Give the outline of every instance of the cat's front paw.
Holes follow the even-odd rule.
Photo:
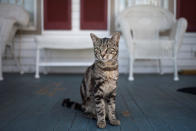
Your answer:
[[[118,119],[114,120],[112,120],[111,119],[110,124],[114,126],[119,126],[120,124],[120,120],[116,120]]]
[[[100,121],[102,122],[97,122],[98,129],[99,128],[105,128],[106,126],[106,122],[104,121]]]

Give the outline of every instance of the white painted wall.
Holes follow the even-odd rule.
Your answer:
[[[35,70],[35,52],[36,46],[34,40],[34,36],[28,35],[26,36],[22,36],[21,41],[19,37],[18,36],[15,40],[15,44],[16,48],[15,50],[16,56],[20,55],[22,67],[23,68],[25,72],[34,72]],[[179,67],[179,69],[196,69],[196,34],[186,34],[184,41],[184,42],[179,53],[178,63]],[[85,49],[87,50],[76,50],[68,51],[64,50],[60,51],[49,51],[45,52],[50,59],[48,60],[63,61],[73,60],[80,61],[93,61],[93,54],[92,50],[91,50]],[[157,61],[147,60],[140,61],[136,61],[135,66],[135,72],[140,73],[151,73],[158,72],[157,65]],[[128,54],[125,43],[124,44],[123,37],[121,37],[120,44],[119,64],[119,68],[121,73],[127,73],[128,71]],[[3,59],[3,71],[6,72],[18,72],[18,70],[16,66],[14,60],[9,57],[5,59]],[[74,67],[68,67],[64,68],[60,67],[56,68],[54,67],[47,69],[52,72],[83,72],[85,68],[85,67],[78,68]],[[168,60],[164,60],[163,63],[163,71],[168,72],[172,72],[173,70],[172,61]]]
[[[21,57],[21,65],[25,72],[35,72],[35,57],[36,51],[35,53],[36,45],[34,39],[37,35],[25,35],[21,36],[17,36],[14,42],[16,47],[15,52],[16,56]],[[196,69],[196,33],[194,34],[186,34],[185,39],[184,37],[184,42],[179,53],[178,64],[180,69]],[[65,38],[70,36],[82,36],[90,38],[89,33],[92,32],[103,36],[109,33],[106,31],[79,31],[79,0],[73,0],[72,11],[72,22],[73,28],[71,32],[65,31],[43,31],[43,36],[56,37],[56,36]],[[75,50],[69,51],[65,50],[59,51],[53,51],[41,52],[43,53],[47,53],[48,60],[57,61],[69,61],[67,60],[74,61],[72,60],[79,61],[93,61],[93,54],[92,50],[86,50]],[[150,60],[141,60],[135,62],[134,68],[134,72],[141,73],[153,73],[158,72],[158,67],[157,69],[158,62]],[[120,44],[119,65],[119,69],[121,73],[128,73],[128,53],[124,42],[123,37],[121,37]],[[47,68],[49,72],[58,72],[62,73],[66,72],[73,73],[83,72],[86,67],[51,67]],[[3,72],[19,72],[15,63],[13,59],[9,57],[3,59]],[[168,72],[172,72],[173,70],[172,61],[163,60],[163,71]],[[79,39],[78,44],[82,43]]]

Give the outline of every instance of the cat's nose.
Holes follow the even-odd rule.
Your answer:
[[[101,53],[101,56],[104,57],[105,55],[105,53]]]

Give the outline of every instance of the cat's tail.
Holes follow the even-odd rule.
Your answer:
[[[73,109],[78,110],[83,112],[84,110],[82,104],[72,101],[68,98],[67,98],[63,100],[62,105],[64,107],[72,108]]]

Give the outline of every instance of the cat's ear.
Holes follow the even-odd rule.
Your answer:
[[[120,39],[120,32],[116,32],[112,34],[112,36],[111,40],[116,44],[118,44]]]
[[[94,43],[99,39],[95,34],[91,33],[90,34],[91,38],[93,42]]]

